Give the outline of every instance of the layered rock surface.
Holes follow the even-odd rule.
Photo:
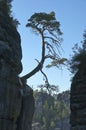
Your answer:
[[[71,96],[70,100],[71,116],[70,120],[71,126],[71,130],[86,130],[86,67],[82,67],[82,69],[77,72],[73,79],[71,87]]]
[[[21,41],[20,36],[15,26],[14,25],[12,17],[9,16],[4,10],[1,3],[3,1],[0,1],[0,130],[31,130],[32,116],[33,116],[34,106],[33,92],[31,88],[25,84],[24,85],[19,77],[20,72],[21,74],[22,68],[22,64],[21,62],[22,56]]]

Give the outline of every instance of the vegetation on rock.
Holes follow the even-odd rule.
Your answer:
[[[75,74],[75,73],[83,68],[83,69],[86,68],[86,30],[83,35],[83,41],[80,43],[83,45],[79,46],[80,45],[76,44],[75,45],[73,48],[73,53],[74,53],[71,58],[69,62],[70,66],[70,69],[73,74]]]

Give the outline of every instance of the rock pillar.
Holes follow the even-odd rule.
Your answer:
[[[21,74],[22,69],[22,65],[21,61],[22,57],[21,42],[20,36],[15,26],[13,18],[8,14],[5,7],[7,7],[5,2],[7,1],[3,0],[0,0],[0,130],[31,130],[31,126],[33,113],[34,109],[34,102],[33,93],[32,89],[28,86],[28,87],[22,83],[20,78],[19,77],[20,72]]]
[[[71,85],[71,96],[70,101],[71,115],[70,120],[71,126],[71,130],[86,130],[86,69],[82,68],[82,70],[79,70],[74,77]]]

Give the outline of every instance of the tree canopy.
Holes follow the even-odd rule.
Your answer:
[[[81,42],[82,44],[81,48],[78,44],[75,44],[74,48],[73,49],[73,54],[69,62],[70,66],[70,68],[71,72],[75,74],[77,71],[83,68],[84,70],[86,67],[86,30],[83,35],[83,41]]]

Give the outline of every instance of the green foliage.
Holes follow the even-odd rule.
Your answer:
[[[12,3],[11,5],[12,0],[0,0],[0,7],[2,11],[3,9],[3,12],[9,15],[11,15],[11,13]]]
[[[35,93],[34,91],[35,101],[35,105],[36,107],[34,115],[33,122],[38,122],[40,123],[43,130],[54,130],[55,128],[59,128],[59,125],[60,127],[65,120],[66,123],[66,120],[69,120],[70,113],[69,100],[70,96],[69,91],[64,92],[60,94],[52,96],[50,95],[46,92],[42,93],[44,91],[40,92],[42,91],[36,91]],[[68,122],[67,125],[69,125]],[[66,127],[64,126],[63,126],[64,128]],[[41,112],[40,110],[41,108]]]
[[[81,48],[80,46],[79,48],[78,44],[75,44],[74,48],[73,49],[73,53],[74,53],[69,62],[70,66],[70,71],[75,74],[78,70],[85,69],[86,69],[86,32],[85,30],[83,37],[83,41],[81,42],[82,44]]]
[[[19,21],[18,20],[13,18],[12,13],[12,1],[14,0],[0,0],[0,14],[3,18],[3,15],[6,19],[10,19],[10,20],[9,24],[10,22],[14,25],[13,26],[17,27],[19,25]]]
[[[62,59],[54,60],[50,63],[52,64],[49,64],[45,67],[47,68],[54,67],[54,66],[59,68],[61,64],[62,65],[66,65],[63,63],[68,60],[65,58],[60,58]]]
[[[55,128],[55,124],[54,121],[51,121],[50,126],[51,129],[54,129]]]
[[[50,85],[50,83],[48,88],[47,89],[47,84],[46,82],[43,86],[43,84],[38,86],[41,90],[41,92],[43,92],[44,94],[44,92],[48,91],[49,94],[57,94],[59,91],[59,87],[55,85]],[[45,88],[45,91],[44,90]]]
[[[32,27],[32,28],[37,30],[38,27],[41,31],[48,30],[51,34],[54,30],[55,31],[60,35],[63,33],[61,32],[59,26],[60,28],[60,23],[56,21],[55,14],[56,13],[52,12],[48,14],[43,12],[44,13],[36,13],[32,15],[30,19],[28,19],[28,22],[26,26],[28,27]]]

